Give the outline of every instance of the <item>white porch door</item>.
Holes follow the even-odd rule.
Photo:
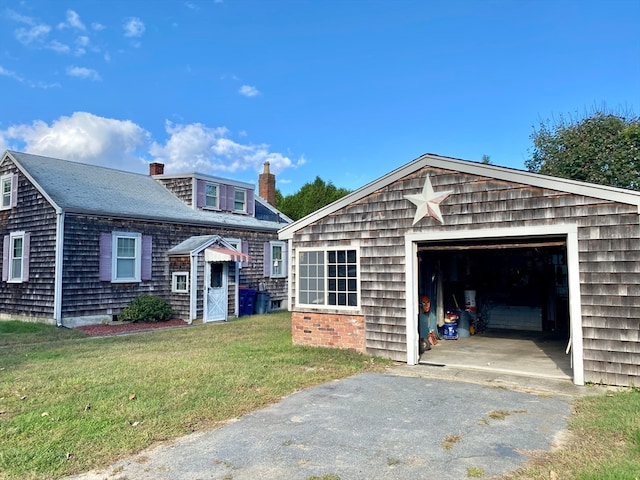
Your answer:
[[[206,276],[204,296],[204,322],[223,321],[227,321],[228,299],[228,294],[227,287],[228,283],[227,272],[227,264],[224,262],[206,262]]]

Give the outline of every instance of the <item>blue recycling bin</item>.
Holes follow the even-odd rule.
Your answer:
[[[239,316],[253,315],[254,311],[256,295],[256,290],[247,288],[239,289]]]

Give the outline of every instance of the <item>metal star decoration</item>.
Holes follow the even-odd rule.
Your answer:
[[[413,222],[413,226],[421,219],[427,215],[437,220],[444,225],[444,221],[440,209],[440,205],[453,191],[449,191],[434,193],[432,185],[428,174],[421,194],[415,195],[405,195],[404,197],[417,206]]]

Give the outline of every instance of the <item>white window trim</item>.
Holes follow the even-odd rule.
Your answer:
[[[112,283],[126,283],[141,282],[142,247],[142,236],[140,233],[118,232],[112,232]],[[117,243],[119,238],[132,238],[136,240],[136,249],[134,261],[134,277],[117,278],[117,262],[118,258],[117,253]]]
[[[8,259],[8,276],[7,283],[24,283],[23,278],[25,254],[25,231],[15,232],[10,233]],[[14,273],[13,262],[14,258],[13,255],[14,245],[14,241],[19,238],[22,239],[22,256],[20,259],[21,268],[20,275],[16,277]]]
[[[320,310],[332,310],[349,311],[353,312],[361,310],[361,277],[360,254],[360,248],[357,246],[340,246],[338,247],[331,247],[323,248],[319,247],[305,248],[300,248],[296,249],[296,255],[306,252],[320,251],[325,253],[324,268],[325,266],[324,277],[325,284],[324,295],[325,304],[310,304],[300,303],[299,299],[300,288],[299,290],[300,270],[300,262],[296,260],[296,280],[295,284],[296,292],[295,296],[296,306]],[[357,270],[356,281],[357,285],[356,298],[357,306],[341,305],[331,305],[327,302],[329,291],[328,292],[327,266],[328,252],[333,251],[340,251],[343,250],[355,250],[356,254],[356,266]]]
[[[234,188],[233,205],[233,211],[236,212],[246,213],[247,211],[247,196],[248,198],[247,191],[244,189]],[[244,198],[243,201],[243,208],[241,209],[236,209],[236,195],[239,191],[240,192],[242,193]]]
[[[13,174],[7,174],[0,177],[0,210],[7,210],[12,208],[13,183]],[[4,206],[4,188],[5,182],[9,182],[8,204]]]
[[[269,273],[270,278],[285,278],[287,275],[287,268],[286,247],[286,241],[270,241],[270,258],[271,264],[269,267]],[[274,258],[273,251],[276,246],[281,247],[282,256],[281,260],[283,264],[281,268],[281,273],[277,273],[277,274],[273,272],[274,264]]]
[[[212,182],[205,182],[204,203],[203,208],[219,210],[220,206],[220,196],[221,190],[219,184]],[[211,198],[207,196],[207,187],[214,186],[216,190],[216,205],[207,205],[207,198]]]
[[[175,293],[189,293],[189,272],[185,272],[179,271],[181,272],[173,272],[172,275],[172,292]],[[177,286],[177,281],[179,276],[184,276],[186,279],[186,285],[185,289],[179,289]]]
[[[224,238],[224,240],[232,246],[241,253],[242,253],[242,240],[238,238]],[[236,262],[237,266],[237,268],[241,269],[242,267],[242,262]]]

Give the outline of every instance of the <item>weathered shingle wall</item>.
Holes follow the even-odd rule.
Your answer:
[[[0,314],[9,317],[32,319],[40,318],[53,323],[54,293],[54,257],[56,226],[56,214],[54,209],[30,182],[20,173],[18,184],[18,206],[7,210],[0,210],[0,241],[7,235],[13,232],[23,231],[30,234],[29,281],[22,283],[14,283],[0,282]],[[18,174],[18,169],[8,158],[0,169],[0,177],[9,173]]]
[[[405,262],[404,237],[406,233],[542,226],[564,223],[578,225],[580,279],[581,283],[585,381],[624,385],[640,383],[640,267],[637,261],[640,255],[640,228],[637,207],[594,198],[462,173],[427,167],[397,181],[297,232],[294,238],[294,248],[345,245],[360,245],[360,283],[363,313],[366,317],[366,346],[368,352],[406,362]],[[452,194],[440,205],[445,225],[426,217],[412,227],[415,208],[403,195],[421,193],[427,173],[436,192],[452,190]],[[295,264],[291,280],[294,288],[291,306],[295,305]]]
[[[106,218],[99,218],[83,215],[67,215],[65,225],[65,256],[63,278],[63,299],[62,308],[63,318],[94,315],[117,315],[132,299],[141,294],[154,294],[168,299],[177,298],[179,308],[184,312],[185,296],[171,293],[171,274],[176,267],[171,265],[166,251],[192,236],[217,234],[222,237],[237,238],[249,243],[249,251],[252,257],[250,266],[242,268],[239,273],[239,283],[254,288],[262,281],[266,281],[267,288],[274,298],[284,299],[286,295],[286,282],[269,281],[263,277],[263,243],[273,239],[275,235],[264,232],[249,232],[230,229],[225,230],[185,225]],[[118,284],[99,280],[99,238],[101,233],[114,231],[138,233],[152,237],[152,280],[128,284]],[[197,288],[203,289],[204,262],[200,261],[198,266],[199,276]],[[235,286],[235,271],[233,265],[229,270],[230,286]],[[229,294],[230,314],[234,314],[235,296]],[[199,298],[197,316],[202,317],[202,302]]]

